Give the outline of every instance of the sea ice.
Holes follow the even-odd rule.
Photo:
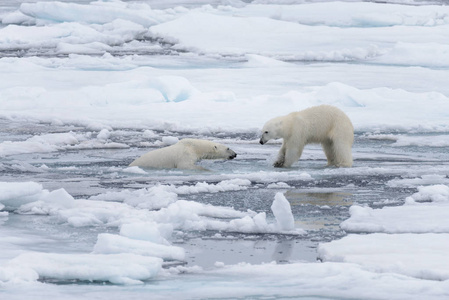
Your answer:
[[[104,233],[98,235],[98,240],[93,249],[93,253],[100,254],[110,254],[131,253],[145,256],[158,257],[167,260],[184,260],[185,256],[185,253],[183,248],[155,243],[150,241],[138,240],[118,235]]]
[[[273,202],[271,208],[276,219],[277,225],[280,231],[289,231],[293,230],[295,226],[294,223],[294,218],[292,213],[290,204],[283,194],[284,193],[277,193]]]
[[[439,233],[449,233],[449,224],[443,221],[449,218],[448,206],[442,206],[430,204],[419,204],[415,205],[407,205],[391,207],[385,207],[381,209],[373,209],[368,207],[354,206],[350,207],[350,218],[342,222],[340,225],[342,229],[348,232],[374,232],[397,233],[424,233],[428,232]]]
[[[118,284],[141,284],[143,280],[147,280],[157,275],[161,268],[162,264],[162,260],[157,258],[126,253],[114,254],[80,254],[36,253],[29,252],[22,254],[6,263],[6,268],[14,268],[14,270],[22,270],[19,275],[26,274],[25,280],[29,280],[30,276],[33,271],[41,278],[65,280],[106,281]],[[14,276],[12,280],[18,280]],[[33,278],[36,280],[37,276]]]
[[[380,209],[373,209],[369,207],[354,206],[350,207],[350,218],[341,223],[341,228],[349,232],[374,232],[397,233],[449,233],[449,225],[446,221],[449,217],[449,212],[447,209],[449,202],[449,187],[445,185],[435,185],[431,186],[424,186],[418,187],[418,192],[407,198],[405,204],[401,206],[387,207]],[[429,200],[433,202],[420,203],[416,201],[430,201]]]
[[[429,174],[427,175],[423,175],[417,178],[406,178],[396,179],[390,180],[387,184],[388,186],[393,187],[414,187],[426,185],[446,184],[449,184],[449,178],[445,175],[433,174]]]
[[[443,281],[449,279],[449,260],[447,257],[447,245],[449,245],[449,234],[436,234],[432,233],[420,234],[394,234],[375,233],[367,235],[356,235],[352,234],[347,236],[342,239],[319,245],[318,254],[320,259],[327,262],[336,262],[355,263],[364,267],[364,269],[374,272],[390,272],[430,280],[439,280]]]
[[[441,184],[436,185],[424,186],[418,187],[418,192],[407,198],[410,202],[419,201],[432,201],[432,202],[444,205],[445,204],[449,204],[449,186]]]
[[[2,204],[4,208],[13,210],[27,203],[38,201],[40,198],[48,193],[48,191],[44,190],[41,184],[34,182],[0,182],[0,204]]]
[[[223,297],[245,298],[270,297],[274,298],[441,299],[448,298],[448,190],[446,154],[449,104],[447,38],[449,7],[410,0],[400,0],[393,3],[353,2],[293,3],[287,0],[213,1],[213,5],[199,6],[209,1],[154,1],[150,2],[84,1],[36,1],[19,4],[0,3],[0,122],[0,170],[5,182],[0,182],[0,232],[1,237],[0,287],[6,299],[80,298],[136,299],[146,295],[159,299],[185,299]],[[351,206],[349,219],[340,224],[344,230],[371,234],[351,234],[318,247],[322,263],[248,264],[227,265],[218,262],[211,271],[193,265],[162,269],[163,259],[183,260],[187,255],[181,244],[171,245],[172,239],[191,235],[255,239],[276,236],[305,234],[292,215],[304,207],[290,205],[278,189],[317,189],[322,192],[323,186],[356,191],[352,197],[362,196],[358,205]],[[273,170],[269,163],[280,145],[262,150],[256,147],[260,127],[270,118],[323,103],[341,107],[353,121],[356,135],[355,167],[348,169],[323,169],[325,162],[321,149],[303,153],[304,163],[287,170]],[[163,146],[176,141],[181,136],[208,138],[251,147],[230,169],[200,173],[152,172],[126,167],[126,161],[146,147]],[[234,194],[256,196],[268,201],[254,211],[233,209]],[[336,211],[346,214],[346,207],[314,203],[312,216],[300,216],[320,223]],[[79,281],[138,284],[154,279],[158,281],[132,288],[99,284],[86,285]],[[48,235],[55,233],[66,238],[53,250]],[[221,206],[205,204],[210,196],[228,201]],[[31,235],[18,223],[33,218]],[[405,200],[405,205],[375,209],[360,205],[395,205]],[[418,191],[407,198],[399,196],[410,186]],[[310,234],[319,240],[332,238],[319,231]],[[392,201],[380,199],[376,192],[382,189]],[[130,147],[129,154],[108,157]],[[79,253],[84,250],[102,253]]]

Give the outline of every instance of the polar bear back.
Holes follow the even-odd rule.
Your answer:
[[[210,141],[198,139],[184,139],[170,146],[151,151],[143,155],[132,162],[129,166],[137,166],[147,168],[168,168],[191,169],[203,169],[200,167],[195,165],[196,162],[202,159],[232,159],[236,157],[236,153],[224,145]]]
[[[167,147],[154,150],[146,153],[132,162],[129,166],[137,166],[145,168],[178,168],[178,164],[191,164],[193,165],[196,161],[194,152],[191,147],[180,147],[179,142],[175,144]]]
[[[347,134],[354,131],[352,123],[345,113],[336,107],[328,105],[319,105],[321,106],[316,106],[297,112],[293,112],[286,116],[286,120],[290,119],[289,124],[296,124],[290,128],[293,131],[299,131],[305,138],[305,143],[322,143],[329,139],[333,140],[336,138],[345,140],[352,145],[353,141],[353,134]]]

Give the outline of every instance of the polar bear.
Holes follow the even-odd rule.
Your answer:
[[[172,168],[205,170],[200,166],[194,164],[201,159],[234,159],[237,155],[235,152],[226,146],[221,144],[205,140],[197,139],[182,139],[182,140],[173,145],[151,151],[143,155],[132,162],[129,166],[137,166],[147,168]]]
[[[354,138],[354,131],[352,123],[346,114],[338,108],[328,105],[320,105],[286,115],[274,118],[265,123],[260,140],[260,144],[264,144],[272,139],[276,139],[283,138],[283,143],[279,152],[277,159],[273,165],[275,167],[289,167],[299,159],[306,144],[313,143],[320,143],[322,146],[328,161],[328,166],[347,167],[351,167],[353,162],[351,150]]]

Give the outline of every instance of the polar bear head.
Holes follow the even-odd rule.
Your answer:
[[[213,146],[213,152],[209,158],[210,159],[234,159],[237,155],[235,152],[228,147],[224,145],[216,143],[214,144],[217,144]]]
[[[268,142],[269,140],[282,138],[284,132],[283,127],[284,117],[276,117],[266,122],[262,130],[262,135],[260,139],[260,144],[264,144]]]
[[[196,154],[198,159],[233,159],[238,155],[228,147],[222,144],[216,143],[211,141],[196,139],[184,139],[179,142],[189,147],[191,147]]]

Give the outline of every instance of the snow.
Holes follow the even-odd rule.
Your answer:
[[[36,201],[46,194],[46,193],[43,189],[42,185],[34,182],[0,182],[0,201],[3,209],[4,207],[14,209],[19,207],[24,204]]]
[[[0,287],[8,299],[90,298],[137,299],[149,294],[156,299],[195,299],[221,297],[252,298],[448,299],[449,191],[447,147],[449,143],[449,121],[448,51],[449,7],[445,3],[402,0],[384,3],[349,1],[188,1],[47,1],[31,0],[0,3]],[[332,104],[342,109],[355,125],[354,168],[325,168],[325,157],[318,145],[306,149],[300,162],[290,169],[271,168],[281,143],[277,142],[258,148],[259,129],[270,118],[319,104]],[[171,145],[186,137],[203,138],[229,144],[239,155],[231,162],[203,162],[212,171],[147,170],[128,166],[133,159],[152,149]],[[267,252],[267,243],[275,243],[273,255],[257,263],[238,262],[242,251],[255,256],[259,252]],[[320,262],[289,259],[307,247]],[[221,244],[216,241],[229,241],[233,264],[226,264],[225,249],[207,249]],[[219,253],[212,264],[201,267],[194,257]],[[330,201],[336,193],[345,194],[336,202]],[[206,245],[199,251],[193,244]]]
[[[268,185],[267,188],[276,189],[287,189],[291,188],[287,183],[283,182],[276,182],[278,183],[273,183]]]
[[[153,12],[149,6],[145,4],[126,4],[122,2],[108,2],[96,1],[87,6],[73,3],[51,2],[23,3],[20,7],[20,12],[26,15],[43,21],[58,22],[81,22],[99,24],[106,24],[118,19],[125,20],[131,20],[146,26],[154,25],[157,21],[157,12]]]
[[[349,232],[374,232],[397,233],[424,233],[428,232],[441,233],[449,233],[449,226],[441,221],[448,218],[448,212],[440,206],[428,204],[420,204],[418,205],[406,205],[398,207],[386,207],[382,209],[374,209],[367,207],[354,206],[350,208],[351,217],[341,224],[342,229]]]
[[[94,2],[89,5],[53,2],[24,3],[21,9],[44,23],[40,27],[9,24],[0,31],[0,46],[5,50],[34,48],[71,54],[67,57],[45,59],[34,57],[1,58],[2,117],[10,118],[32,118],[40,121],[82,124],[100,130],[107,126],[139,126],[143,124],[163,130],[169,125],[179,129],[243,131],[253,132],[266,119],[317,104],[326,103],[337,105],[350,115],[357,130],[371,129],[443,131],[447,129],[446,118],[448,91],[442,80],[447,62],[444,41],[447,19],[444,6],[424,6],[378,5],[371,3],[314,3],[292,6],[248,5],[243,8],[152,9],[144,3],[138,4],[114,2]],[[150,41],[155,35],[173,46],[168,51],[182,51],[175,60],[112,56],[107,52],[140,51],[141,47],[164,51],[160,45],[133,45],[130,41],[149,36]],[[356,70],[348,65],[344,76],[332,76],[342,71],[338,65],[322,64],[325,72],[306,66],[284,61],[355,61],[368,63]],[[245,62],[241,64],[231,59],[229,68],[217,73],[215,67],[203,69],[189,67],[179,71],[176,67],[196,62],[203,64],[215,57],[225,59],[230,55],[235,55]],[[379,76],[372,75],[386,70],[380,67],[388,63],[393,66],[405,65],[419,68],[396,69]],[[391,20],[389,15],[398,16],[399,24],[373,22],[368,15]],[[231,125],[225,117],[215,117],[213,124],[208,120],[218,110],[221,116],[237,116]],[[417,78],[432,78],[433,87],[418,84]],[[356,19],[363,20],[363,26],[355,27],[353,21],[335,19],[353,18],[357,10]],[[426,102],[417,109],[401,113],[400,108]],[[63,113],[67,104],[76,109],[76,114]],[[244,111],[253,111],[258,118],[242,115]],[[241,84],[234,86],[234,78],[241,78]],[[157,18],[156,26],[145,18]],[[411,26],[406,18],[419,20]],[[335,10],[346,12],[336,17]],[[182,53],[193,48],[194,53]],[[385,110],[396,113],[385,114]],[[102,14],[95,13],[101,8]]]
[[[19,272],[27,276],[21,280],[29,280],[32,273],[35,281],[38,276],[56,279],[70,280],[73,279],[91,281],[107,281],[118,284],[138,284],[147,279],[154,277],[160,271],[162,260],[157,258],[124,253],[118,254],[66,254],[44,253],[24,253],[8,262],[6,268],[14,268],[14,270],[23,270]]]
[[[446,147],[449,145],[449,141],[447,136],[441,135],[435,135],[433,136],[399,136],[396,141],[397,142],[392,145],[399,147],[410,146],[417,146],[442,147]]]
[[[173,226],[169,224],[159,224],[152,222],[145,222],[139,223],[135,223],[125,224],[121,226],[120,231],[120,235],[138,240],[141,240],[153,242],[159,244],[169,245],[167,238],[171,237],[173,230]]]
[[[449,187],[445,185],[418,186],[418,192],[407,198],[404,205],[392,207],[385,207],[381,209],[373,209],[369,207],[363,207],[355,205],[350,208],[350,218],[341,223],[342,229],[351,232],[374,232],[397,233],[449,233],[449,226],[445,221],[449,216],[447,208],[449,201]],[[421,203],[417,201],[432,201]]]
[[[364,269],[382,273],[391,272],[428,280],[439,280],[443,281],[449,279],[449,261],[446,254],[449,241],[449,234],[435,234],[431,233],[416,235],[418,234],[406,234],[396,235],[377,233],[368,235],[349,235],[340,240],[320,245],[319,251],[319,256],[323,261],[343,262],[359,264],[364,267]]]
[[[107,234],[99,234],[97,242],[94,247],[93,253],[102,254],[110,254],[131,253],[145,256],[158,257],[168,260],[183,260],[185,257],[185,253],[183,248],[158,244],[148,241],[137,240],[117,235]]]
[[[423,175],[417,178],[406,178],[396,179],[390,180],[387,184],[392,187],[415,187],[425,185],[445,184],[449,184],[449,178],[445,175],[433,174],[429,174],[427,175]]]
[[[102,129],[97,136],[97,140],[91,140],[91,133],[84,134],[66,133],[56,133],[33,136],[25,141],[15,141],[17,142],[5,141],[0,144],[0,156],[6,156],[15,154],[32,153],[53,152],[70,149],[90,149],[113,148],[128,148],[129,146],[121,143],[109,142],[107,140],[110,133],[107,129]]]
[[[142,169],[136,166],[132,166],[134,167],[129,167],[122,170],[123,172],[135,174],[146,174],[146,172]]]
[[[375,210],[368,207],[352,206],[350,210],[351,217],[341,224],[342,229],[352,232],[371,232],[371,234],[364,235],[350,234],[339,240],[319,245],[318,253],[321,260],[327,262],[336,262],[355,263],[370,271],[385,273],[395,273],[422,279],[431,280],[447,281],[449,277],[449,261],[446,255],[449,239],[447,223],[447,207],[449,196],[449,187],[444,185],[420,186],[418,192],[407,198],[404,205],[395,207],[386,207]],[[420,203],[416,201],[428,201],[432,203],[426,202]]]
[[[423,297],[436,300],[440,295],[447,296],[447,282],[420,280],[410,277],[392,273],[376,273],[368,271],[358,265],[350,263],[324,263],[320,264],[306,263],[294,263],[290,265],[268,264],[259,265],[241,264],[233,266],[227,266],[216,271],[207,273],[212,276],[220,276],[218,282],[208,282],[207,286],[198,286],[193,292],[193,298],[206,294],[218,297],[225,289],[230,297],[243,295],[250,298],[257,289],[257,294],[269,297],[278,297],[278,286],[282,283],[282,293],[288,297],[295,297],[314,298],[316,294],[328,299],[339,298],[355,298],[400,299],[404,297],[412,299],[419,299]],[[238,291],[228,288],[239,286]],[[242,280],[246,281],[244,285],[237,283]],[[221,286],[226,281],[226,287]],[[191,286],[197,287],[192,282]]]
[[[274,4],[268,5],[248,5],[240,9],[233,10],[241,14],[262,16],[284,21],[295,22],[306,25],[323,25],[337,27],[385,27],[397,25],[416,26],[428,26],[443,25],[449,22],[448,17],[449,9],[444,6],[408,6],[391,4],[387,5],[376,5],[375,3],[363,2],[356,3],[335,1],[331,2],[315,3],[308,3],[305,5],[276,5],[276,1],[266,1]],[[331,10],[334,14],[328,14]],[[435,14],[437,8],[439,13]],[[264,1],[258,1],[260,4]]]
[[[440,184],[438,185],[426,186],[422,186],[418,187],[418,192],[412,195],[412,196],[406,199],[412,204],[416,201],[430,201],[435,202],[442,205],[449,204],[449,186]]]

